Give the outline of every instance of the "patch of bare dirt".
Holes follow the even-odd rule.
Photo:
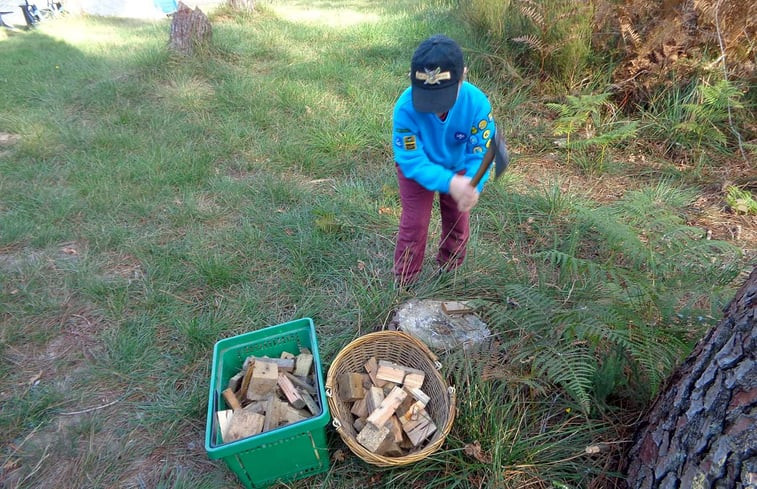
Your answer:
[[[144,268],[141,261],[132,255],[128,254],[112,254],[108,259],[105,265],[103,274],[106,279],[117,279],[126,280],[129,284],[133,281],[141,280],[145,274]]]
[[[11,146],[16,143],[21,139],[21,135],[15,134],[0,132],[0,147],[5,146]]]
[[[711,176],[712,183],[701,187],[698,198],[688,207],[685,219],[688,225],[701,228],[704,237],[730,242],[750,254],[757,254],[757,216],[733,213],[729,208],[724,199],[726,187],[734,182],[752,189],[757,188],[757,175],[748,162],[740,161],[731,162],[712,171]],[[520,186],[524,189],[547,188],[557,183],[563,191],[581,195],[602,204],[613,202],[623,197],[626,192],[640,188],[649,182],[647,178],[640,178],[633,173],[643,174],[656,171],[652,163],[643,160],[629,161],[629,171],[617,175],[608,173],[595,176],[584,173],[577,168],[566,165],[556,156],[522,156],[510,170],[521,179]]]

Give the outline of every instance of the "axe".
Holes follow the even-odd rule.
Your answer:
[[[477,186],[483,176],[489,168],[492,162],[495,161],[495,180],[503,173],[509,164],[509,156],[505,142],[499,131],[495,131],[488,149],[477,172],[472,179],[470,183],[473,187]]]

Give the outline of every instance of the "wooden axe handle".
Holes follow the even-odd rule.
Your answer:
[[[492,137],[490,140],[490,144],[485,154],[481,164],[477,172],[474,176],[470,182],[471,186],[476,187],[480,182],[484,175],[491,165],[493,161],[495,156],[496,146],[496,138]]]

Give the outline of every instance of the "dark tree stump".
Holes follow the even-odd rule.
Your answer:
[[[638,428],[626,462],[627,483],[630,488],[733,489],[757,488],[757,365],[754,360],[757,343],[757,266],[750,276],[726,309],[725,318],[699,342],[692,353],[667,381]]]
[[[207,17],[197,6],[194,11],[179,1],[177,10],[173,15],[170,34],[169,47],[173,50],[184,55],[192,55],[197,49],[201,49],[208,46],[211,40],[212,34],[212,30],[211,25]]]

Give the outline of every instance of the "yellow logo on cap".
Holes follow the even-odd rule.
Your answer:
[[[424,81],[424,84],[433,85],[441,83],[441,81],[446,80],[450,80],[452,77],[450,71],[441,72],[441,68],[439,66],[434,70],[430,70],[424,67],[424,72],[416,71],[415,75],[416,79]]]

